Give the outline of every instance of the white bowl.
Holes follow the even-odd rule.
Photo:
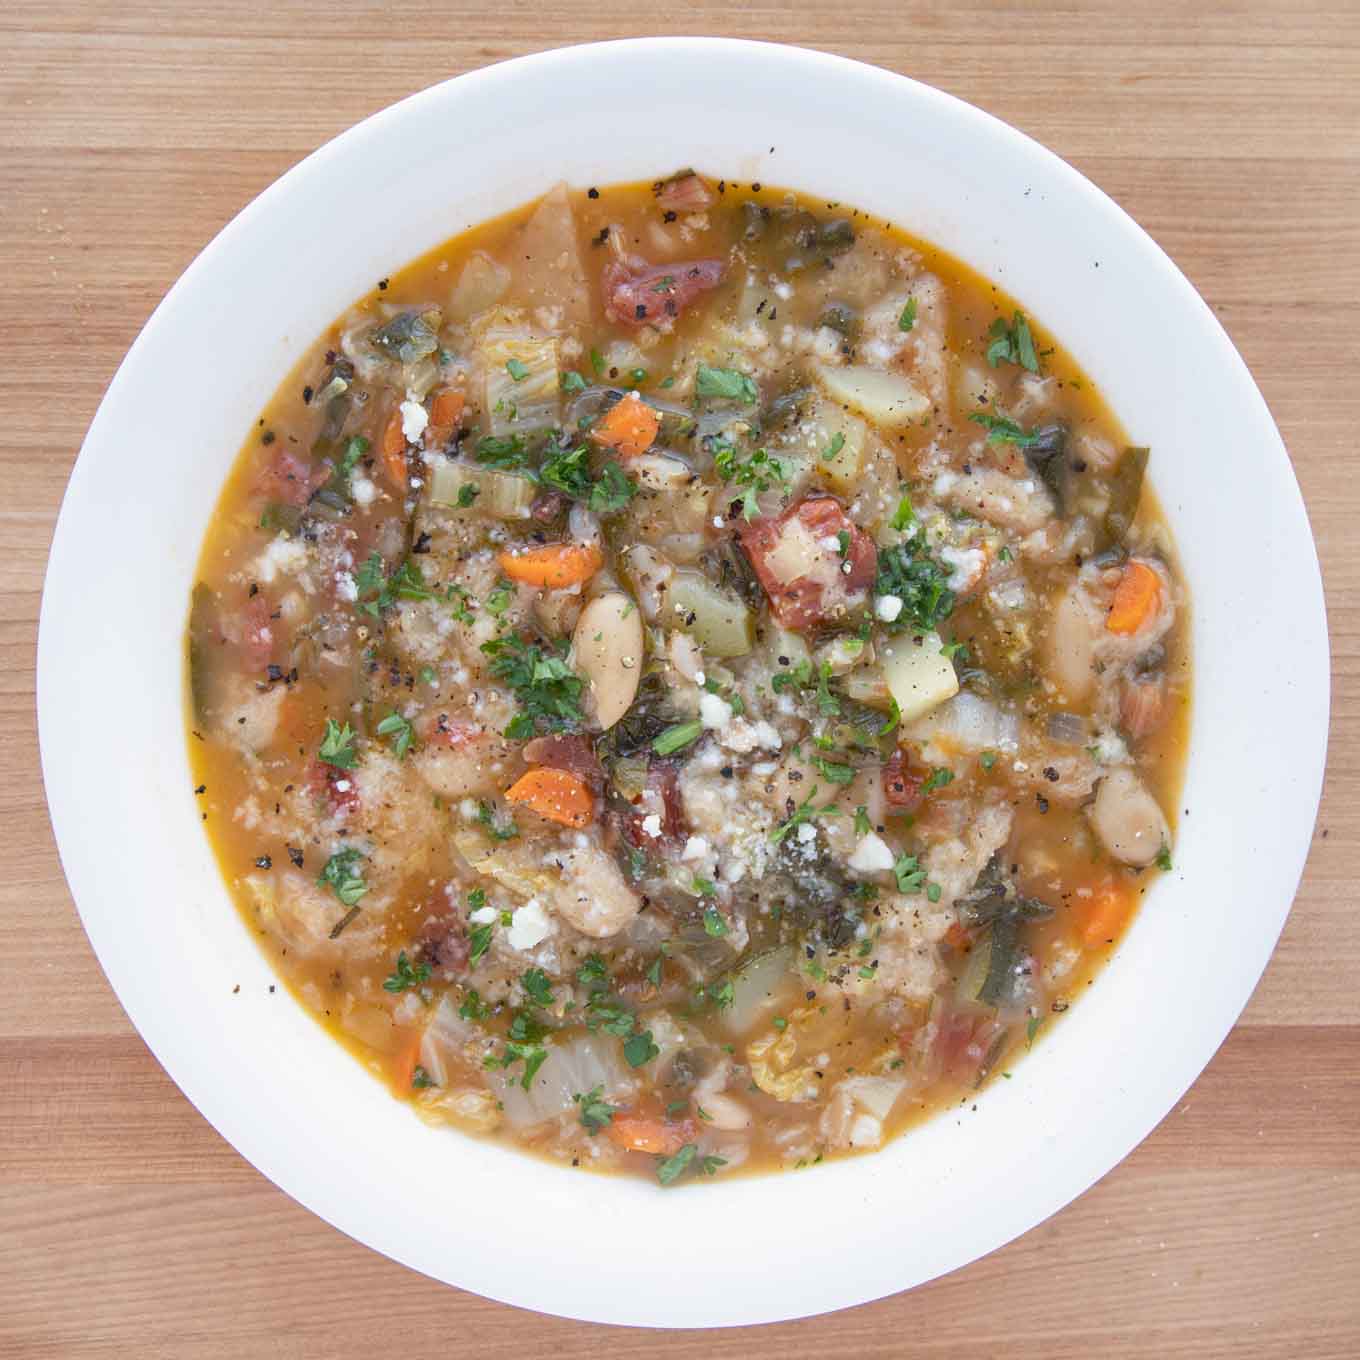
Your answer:
[[[1156,245],[1111,201],[1062,161],[1009,127],[943,93],[867,66],[795,48],[698,38],[583,46],[516,60],[433,87],[367,120],[309,157],[245,209],[199,257],[156,310],[110,386],[74,470],[56,531],[41,614],[38,697],[44,776],[64,868],[91,941],[121,1001],[150,1047],[198,1109],[266,1176],[335,1226],[414,1269],[499,1300],[585,1320],[661,1326],[745,1324],[797,1317],[871,1300],[952,1270],[1035,1226],[1109,1170],[1153,1128],[1207,1063],[1247,1001],[1286,918],[1310,840],[1324,761],[1328,700],[1327,637],[1318,567],[1299,492],[1273,422],[1242,361],[1204,303]],[[577,1174],[490,1144],[427,1128],[358,1067],[273,980],[226,894],[199,823],[184,746],[181,652],[190,584],[208,517],[247,428],[307,344],[363,290],[446,237],[566,179],[577,185],[645,178],[689,163],[714,176],[796,187],[886,216],[960,256],[1013,293],[1085,366],[1138,442],[1152,445],[1152,474],[1177,537],[1191,593],[1197,693],[1175,871],[1155,889],[1098,984],[1005,1081],[876,1154],[794,1173],[662,1190],[638,1180]]]

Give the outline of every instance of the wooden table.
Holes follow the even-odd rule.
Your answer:
[[[655,24],[636,3],[261,0],[6,0],[0,8],[0,271],[7,297],[0,329],[0,826],[0,1356],[330,1357],[354,1354],[760,1356],[1184,1357],[1360,1355],[1360,791],[1352,761],[1360,760],[1360,486],[1355,452],[1360,422],[1360,7],[1352,0],[1027,4],[876,1],[746,5],[700,0],[675,23]],[[69,467],[109,378],[151,309],[198,250],[248,200],[313,147],[387,103],[450,74],[547,46],[660,31],[775,37],[871,60],[957,93],[1040,138],[1110,192],[1168,249],[1220,315],[1259,380],[1295,459],[1328,580],[1335,684],[1331,769],[1311,861],[1281,946],[1239,1026],[1189,1096],[1140,1149],[1076,1204],[994,1256],[915,1292],[835,1316],[754,1331],[644,1335],[536,1317],[434,1284],[341,1237],[262,1179],[188,1105],[133,1032],[86,944],[59,868],[43,802],[34,727],[34,640],[46,551]],[[590,1239],[568,1269],[592,1269]]]

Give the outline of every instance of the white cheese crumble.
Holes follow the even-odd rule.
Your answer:
[[[682,852],[682,860],[696,860],[703,859],[709,853],[710,847],[708,842],[703,836],[689,836]]]
[[[799,824],[796,831],[796,838],[801,843],[806,843],[815,839],[817,832],[815,825],[810,822],[804,822]]]
[[[661,819],[659,814],[652,813],[643,818],[641,825],[643,833],[649,837],[654,839],[659,837],[661,833]]]
[[[699,706],[700,719],[704,728],[710,730],[722,730],[732,721],[733,713],[731,705],[717,695],[705,692],[700,695]]]
[[[900,616],[903,606],[902,598],[891,595],[876,597],[874,604],[875,616],[881,621],[887,623],[893,622]]]
[[[878,834],[870,832],[860,839],[854,851],[847,860],[848,867],[856,872],[863,873],[884,872],[891,870],[895,861],[891,850]]]
[[[378,494],[378,489],[375,483],[365,476],[356,473],[351,476],[350,483],[351,493],[356,503],[362,507],[366,507],[372,503]]]
[[[940,559],[954,569],[947,581],[948,588],[957,593],[966,590],[977,580],[984,568],[986,559],[984,551],[977,548],[959,549],[945,545],[940,551]]]
[[[358,597],[357,585],[351,572],[336,572],[335,580],[336,592],[338,598],[351,602],[357,601]]]
[[[307,550],[304,544],[285,536],[279,536],[269,543],[256,561],[254,574],[264,583],[271,583],[280,575],[296,572],[306,565],[308,558]]]
[[[469,920],[474,924],[493,924],[498,918],[499,912],[495,907],[488,905],[477,909],[469,914]]]
[[[506,933],[506,939],[511,948],[522,951],[535,947],[553,932],[553,923],[539,902],[535,898],[513,912],[511,924]]]
[[[408,443],[416,443],[428,426],[429,418],[424,406],[408,395],[408,399],[402,403],[400,407],[403,434]]]

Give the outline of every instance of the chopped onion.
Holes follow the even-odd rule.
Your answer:
[[[1084,746],[1088,741],[1088,733],[1087,720],[1081,715],[1063,712],[1050,715],[1047,725],[1047,734],[1050,740],[1063,745]]]

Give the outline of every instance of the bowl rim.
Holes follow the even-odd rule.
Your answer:
[[[156,307],[116,373],[90,427],[72,474],[54,533],[39,622],[37,703],[43,775],[59,854],[88,937],[118,997],[149,1048],[200,1112],[262,1173],[313,1212],[346,1233],[415,1269],[506,1302],[586,1320],[641,1325],[702,1326],[782,1320],[865,1302],[958,1268],[1020,1235],[1074,1199],[1127,1155],[1165,1116],[1217,1050],[1251,995],[1276,943],[1302,872],[1320,793],[1325,758],[1330,684],[1325,610],[1315,548],[1289,459],[1262,397],[1217,318],[1153,240],[1098,188],[1030,137],[952,95],[889,71],[816,50],[740,39],[669,37],[620,40],[552,49],[474,70],[413,94],[347,129],[294,166],[253,200],[204,249]],[[138,984],[134,964],[93,904],[104,900],[80,849],[90,804],[61,747],[74,683],[61,672],[69,663],[77,585],[65,569],[92,466],[116,435],[114,411],[154,342],[179,323],[198,286],[255,226],[329,174],[332,166],[365,141],[381,141],[424,110],[452,97],[496,96],[517,81],[571,80],[600,62],[650,60],[772,62],[800,80],[838,79],[891,91],[1021,158],[1059,190],[1076,195],[1130,253],[1141,256],[1198,321],[1201,334],[1240,391],[1265,457],[1275,461],[1281,532],[1307,581],[1297,604],[1299,633],[1312,645],[1307,678],[1310,728],[1302,733],[1295,785],[1303,800],[1308,833],[1284,851],[1275,882],[1290,885],[1275,913],[1261,923],[1228,1001],[1219,999],[1212,1023],[1203,1026],[1136,1110],[1123,1111],[1102,1138],[1100,1150],[1073,1153],[1054,1186],[999,1210],[985,1230],[966,1234],[924,1269],[871,1271],[833,1289],[766,1290],[735,1304],[710,1287],[699,1307],[669,1309],[654,1299],[609,1298],[598,1290],[549,1288],[543,1280],[506,1280],[503,1274],[469,1274],[465,1262],[455,1281],[425,1245],[411,1243],[318,1188],[297,1166],[281,1160],[269,1134],[215,1092],[211,1076],[187,1064],[174,1023]]]

